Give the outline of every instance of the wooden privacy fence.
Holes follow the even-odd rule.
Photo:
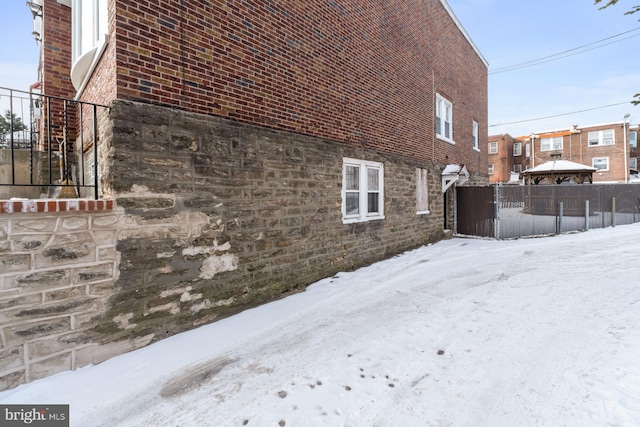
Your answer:
[[[557,234],[564,232],[585,230],[640,222],[640,184],[612,184],[572,185],[540,185],[512,186],[498,185],[479,187],[457,187],[456,210],[456,234],[467,235],[500,239]]]

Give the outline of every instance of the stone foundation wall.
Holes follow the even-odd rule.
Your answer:
[[[121,232],[117,248],[121,255],[120,276],[115,285],[115,294],[97,331],[110,337],[128,339],[153,335],[154,341],[303,289],[309,284],[340,271],[351,270],[442,238],[444,225],[443,197],[441,193],[441,166],[303,135],[247,125],[224,119],[144,104],[120,101],[111,105],[112,146],[104,149],[113,154],[110,187],[105,189],[125,211],[128,228]],[[384,166],[385,219],[363,223],[343,224],[341,210],[342,161],[344,157],[382,162]],[[416,168],[428,169],[430,214],[416,215]]]
[[[233,121],[151,105],[118,101],[100,119],[100,180],[103,193],[114,201],[16,201],[1,205],[0,214],[0,388],[7,388],[58,372],[105,360],[169,336],[304,289],[307,285],[341,271],[351,270],[444,238],[444,199],[441,189],[441,166],[313,137],[241,124]],[[343,157],[379,162],[384,165],[384,219],[344,225],[341,210]],[[428,170],[428,213],[416,214],[416,168]]]

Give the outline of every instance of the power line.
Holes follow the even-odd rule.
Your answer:
[[[488,127],[494,127],[515,124],[523,123],[528,122],[548,119],[558,117],[579,113],[597,110],[599,109],[611,107],[626,104],[631,102],[627,101],[625,102],[616,103],[603,106],[597,107],[581,110],[571,112],[536,118],[503,123],[489,125]]]
[[[561,59],[596,49],[615,43],[640,35],[640,34],[633,35],[620,39],[612,41],[608,43],[602,44],[601,43],[624,35],[633,32],[640,30],[640,27],[638,27],[597,41],[550,55],[536,59],[495,69],[489,72],[488,75],[512,71],[537,65]],[[601,45],[588,49],[583,49],[597,44]]]

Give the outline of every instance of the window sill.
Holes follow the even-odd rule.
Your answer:
[[[452,145],[454,145],[456,144],[454,140],[446,138],[440,135],[436,135],[436,138],[441,141],[448,143]]]
[[[430,214],[430,211],[428,210],[424,211],[420,211],[416,212],[416,215],[426,215]]]
[[[374,221],[377,220],[381,220],[385,219],[385,218],[382,214],[382,216],[369,217],[361,218],[363,217],[351,218],[343,218],[343,224],[357,223]]]

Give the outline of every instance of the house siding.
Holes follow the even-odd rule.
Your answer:
[[[447,9],[444,0],[398,1],[202,1],[189,0],[160,2],[109,0],[109,42],[80,95],[67,86],[65,96],[111,106],[98,114],[97,135],[84,135],[83,145],[97,143],[100,195],[111,200],[117,218],[113,279],[83,332],[83,364],[95,362],[303,289],[311,283],[343,271],[349,271],[445,237],[445,226],[454,225],[454,191],[442,195],[441,174],[445,164],[466,164],[473,185],[487,181],[487,65]],[[384,166],[384,219],[345,224],[342,218],[342,170],[344,157],[376,162]],[[453,143],[435,137],[435,94],[443,96],[453,104]],[[417,169],[427,170],[428,213],[417,214]],[[479,150],[473,148],[473,121],[479,123]],[[45,72],[69,75],[70,64]],[[56,50],[42,52],[55,58]]]
[[[241,122],[304,134],[439,163],[465,163],[471,172],[485,172],[486,152],[472,149],[472,120],[480,124],[480,146],[486,146],[487,122],[487,72],[485,63],[438,0],[412,2],[364,1],[335,2],[321,1],[256,3],[244,1],[202,2],[191,1],[154,3],[113,0],[115,27],[114,43],[117,66],[117,93],[105,97],[176,107],[188,111],[224,117]],[[434,93],[441,94],[454,104],[453,134],[456,145],[447,144],[434,138]]]

